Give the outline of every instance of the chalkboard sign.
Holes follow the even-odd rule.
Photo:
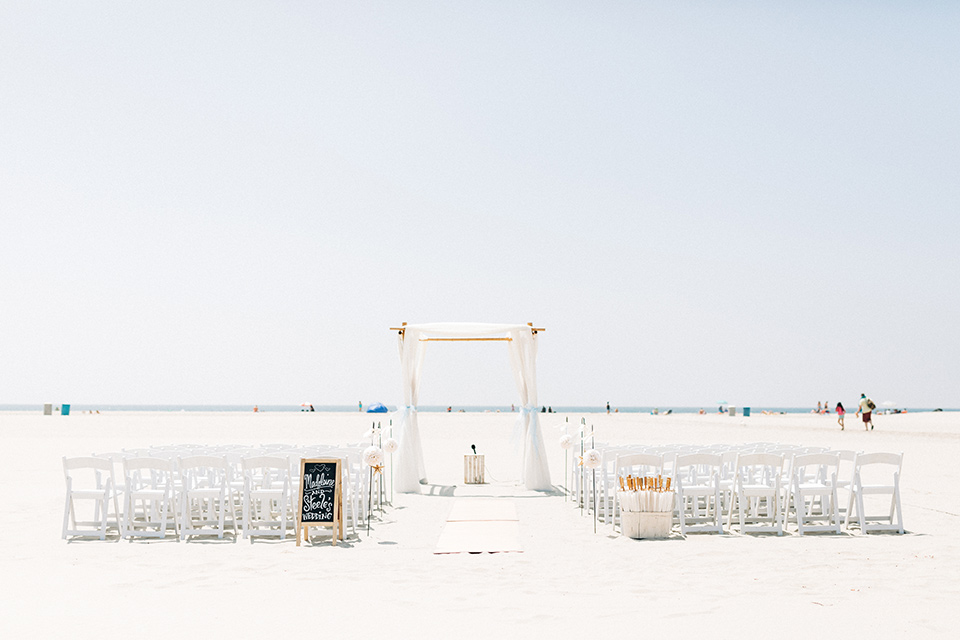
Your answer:
[[[339,539],[343,538],[341,472],[341,460],[334,458],[329,459],[301,459],[299,497],[297,516],[297,546],[301,541],[301,533],[304,541],[308,540],[309,526],[331,527],[333,535],[333,545]]]

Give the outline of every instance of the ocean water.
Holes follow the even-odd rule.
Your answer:
[[[71,413],[90,411],[173,412],[177,411],[196,412],[251,412],[255,404],[70,404]],[[620,413],[651,413],[657,408],[662,416],[669,409],[674,414],[697,414],[702,407],[673,407],[663,405],[658,407],[644,406],[616,407]],[[451,406],[453,412],[463,411],[469,413],[502,412],[510,413],[512,405],[460,406]],[[575,414],[606,413],[606,406],[550,406],[555,413],[571,413]],[[775,407],[758,405],[750,407],[752,413],[758,414],[763,411],[792,414],[812,412],[813,407]],[[300,412],[305,409],[299,405],[258,405],[260,412]],[[0,404],[0,411],[34,411],[42,412],[43,404]],[[357,405],[313,405],[316,412],[357,412]],[[447,412],[447,406],[422,406],[417,408],[421,412]],[[909,408],[910,412],[934,412],[934,408]],[[716,413],[718,407],[713,405],[703,407],[705,413]],[[960,409],[943,407],[941,411],[960,411]],[[398,408],[394,405],[386,405],[391,413]],[[738,414],[742,412],[742,407],[737,407]],[[54,404],[56,410],[60,404]]]

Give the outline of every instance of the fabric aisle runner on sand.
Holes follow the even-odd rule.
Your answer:
[[[454,503],[434,552],[436,554],[522,552],[519,537],[519,523],[515,504],[512,500],[480,498],[459,498]]]

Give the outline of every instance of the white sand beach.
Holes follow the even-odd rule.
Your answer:
[[[906,534],[771,536],[701,534],[661,541],[624,539],[602,522],[598,529],[558,492],[552,495],[525,491],[517,484],[510,439],[516,414],[420,414],[420,423],[429,480],[423,495],[396,495],[383,520],[336,546],[257,541],[62,541],[64,486],[61,458],[142,446],[179,443],[357,443],[372,417],[361,413],[113,413],[44,417],[38,413],[0,413],[0,471],[8,515],[1,530],[0,633],[4,638],[201,637],[251,637],[342,634],[406,638],[587,637],[620,635],[662,637],[683,632],[712,637],[736,637],[758,633],[780,637],[949,637],[957,631],[960,588],[960,413],[931,413],[877,416],[875,431],[867,433],[851,414],[842,433],[833,417],[813,415],[764,416],[585,414],[602,441],[610,443],[730,443],[770,441],[876,452],[904,452],[902,491]],[[433,551],[456,497],[489,496],[515,504],[523,553],[434,555]],[[554,485],[561,485],[565,454],[557,443],[562,414],[541,415]],[[472,443],[486,456],[489,485],[462,485],[462,456]]]

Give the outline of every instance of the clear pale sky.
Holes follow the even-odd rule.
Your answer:
[[[0,5],[0,404],[36,402],[111,403],[395,403],[401,398],[396,337],[386,329],[403,321],[533,322],[543,327],[539,363],[542,405],[699,405],[806,406],[825,400],[853,405],[861,392],[909,407],[960,407],[960,6],[945,2],[165,2],[5,2]],[[429,345],[422,384],[421,404],[509,404],[517,398],[503,344]]]

